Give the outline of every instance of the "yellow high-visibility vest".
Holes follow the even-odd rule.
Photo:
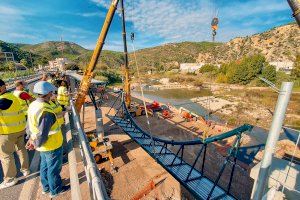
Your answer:
[[[25,91],[14,90],[13,94],[15,95],[13,96],[16,96],[21,106],[24,111],[24,114],[27,115],[28,105],[29,107],[29,102],[20,98],[20,94]]]
[[[37,138],[40,133],[38,128],[39,124],[40,118],[45,111],[51,113],[55,114],[50,104],[45,102],[40,102],[36,100],[30,104],[28,111],[28,119],[27,128],[30,132],[30,136],[33,140],[37,139]],[[52,126],[48,135],[48,139],[47,140],[42,146],[37,148],[36,150],[41,151],[51,151],[56,149],[62,146],[63,140],[62,132],[57,120],[56,120],[54,124]]]
[[[63,111],[62,113],[63,109],[59,103],[54,101],[51,101],[49,102],[55,114],[56,114],[57,120],[60,126],[63,124],[64,124],[64,120]]]
[[[55,81],[53,79],[49,79],[46,81],[54,85]]]
[[[20,104],[18,98],[13,95],[12,93],[8,92],[1,95],[0,94],[0,99],[8,99],[12,101],[13,102],[11,106],[6,110],[0,110],[0,134],[10,134],[20,132],[24,130],[25,130],[26,124],[26,120],[25,115],[23,109]]]
[[[70,105],[69,104],[69,98],[67,88],[64,86],[60,86],[58,89],[57,100],[59,103],[60,104],[66,106]]]

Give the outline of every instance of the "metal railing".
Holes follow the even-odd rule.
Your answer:
[[[109,199],[98,168],[95,162],[95,160],[93,156],[91,148],[90,148],[88,139],[82,128],[82,126],[80,122],[79,116],[76,110],[72,101],[71,100],[71,105],[73,121],[74,125],[78,131],[78,136],[80,148],[81,156],[82,156],[85,167],[85,172],[89,186],[92,195],[91,197],[96,200],[104,200]]]
[[[41,78],[41,75],[39,74],[35,74],[33,75],[18,77],[14,78],[5,80],[3,81],[5,82],[7,86],[7,90],[10,91],[14,90],[15,87],[14,82],[18,80],[27,81],[25,82],[30,83],[36,81]]]
[[[70,117],[71,117],[68,112],[66,112],[64,117],[65,121],[65,131],[67,144],[68,150],[68,159],[70,176],[71,194],[72,200],[82,200],[81,192],[80,189],[80,185],[77,170],[77,164],[75,150],[74,150],[72,134],[70,121]]]

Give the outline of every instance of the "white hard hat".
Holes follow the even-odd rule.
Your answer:
[[[40,81],[38,82],[34,85],[33,92],[37,94],[43,95],[50,94],[48,93],[53,92],[57,90],[57,88],[52,84],[46,81]]]

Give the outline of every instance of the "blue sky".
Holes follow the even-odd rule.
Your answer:
[[[238,36],[242,36],[249,35],[267,30],[272,27],[284,24],[292,21],[291,12],[286,0],[170,0],[125,0],[125,6],[127,21],[127,30],[128,34],[133,31],[136,36],[135,44],[137,48],[144,48],[172,42],[191,41],[211,41],[211,36],[210,23],[213,16],[217,14],[220,20],[218,33],[216,40],[224,42]],[[111,0],[0,0],[0,40],[10,42],[34,44],[48,41],[59,40],[62,35],[64,40],[71,41],[79,44],[88,49],[93,49],[94,47]],[[109,31],[106,43],[104,48],[114,50],[122,50],[121,23],[119,12],[114,18],[112,25]]]

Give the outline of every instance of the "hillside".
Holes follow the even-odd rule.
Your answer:
[[[283,26],[277,27],[265,32],[245,37],[232,39],[232,40],[222,45],[217,46],[211,49],[207,52],[203,52],[199,53],[197,60],[199,62],[210,62],[217,63],[227,62],[233,60],[239,59],[243,56],[248,55],[252,55],[258,53],[260,53],[266,57],[267,61],[278,61],[295,60],[296,55],[300,53],[300,31],[299,27],[295,24],[289,24]]]
[[[294,60],[296,55],[300,53],[300,30],[296,24],[290,24],[274,28],[268,31],[250,36],[240,38],[236,38],[226,43],[196,42],[191,42],[171,43],[149,48],[141,49],[136,52],[138,65],[144,70],[152,69],[156,70],[178,68],[180,63],[203,62],[220,63],[238,59],[246,55],[251,55],[259,53],[263,54],[267,59],[267,61],[277,61]],[[88,63],[93,52],[86,49],[75,43],[63,41],[65,42],[50,41],[34,45],[18,44],[11,44],[0,41],[0,47],[5,51],[13,51],[17,61],[24,58],[30,62],[30,52],[32,52],[34,63],[45,63],[49,60],[62,56],[62,46],[63,48],[63,56],[79,64],[83,69]],[[119,68],[123,61],[123,52],[108,51],[104,50],[101,55],[97,68]],[[130,66],[134,64],[133,54],[129,53]]]
[[[75,43],[69,42],[64,42],[66,41],[61,42],[53,41],[48,41],[50,42],[39,43],[41,44],[30,45],[26,45],[19,47],[23,50],[32,52],[43,56],[51,60],[58,57],[66,57],[71,60],[74,60],[79,56],[88,52],[89,50],[86,49]]]
[[[43,56],[35,53],[31,53],[27,51],[20,49],[21,44],[15,44],[7,43],[3,41],[0,40],[0,52],[13,52],[15,61],[19,63],[21,59],[25,59],[29,65],[30,68],[31,64],[31,61],[33,65],[35,65],[47,63],[47,59]],[[3,60],[0,60],[0,62],[3,62]]]
[[[189,63],[196,62],[197,55],[201,52],[207,52],[223,43],[200,42],[183,42],[181,43],[173,43],[167,44],[160,46],[138,50],[136,53],[139,65],[143,67],[156,69],[161,67],[172,68],[178,68],[180,63]],[[130,60],[133,62],[133,56],[131,52],[130,56]]]

